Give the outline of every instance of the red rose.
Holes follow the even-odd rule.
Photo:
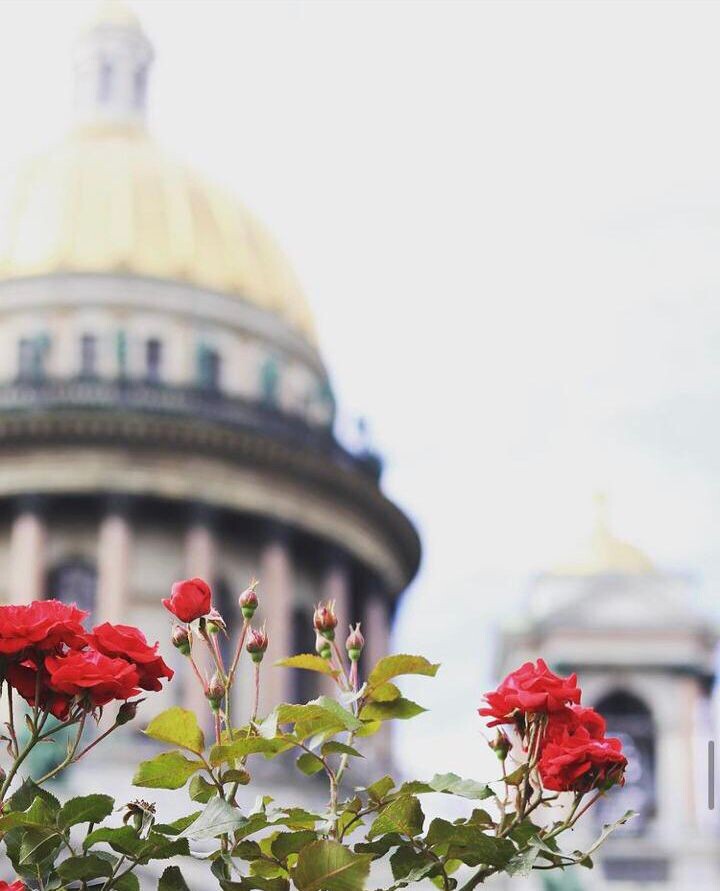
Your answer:
[[[123,658],[134,666],[138,675],[138,686],[145,690],[159,691],[162,689],[161,678],[172,679],[174,672],[166,664],[158,652],[158,643],[151,647],[140,630],[132,626],[104,623],[93,629],[93,633],[87,637],[92,647],[105,656]]]
[[[65,720],[68,715],[73,696],[57,692],[49,687],[49,675],[42,664],[39,687],[37,681],[38,665],[44,657],[40,656],[29,656],[21,661],[8,665],[6,675],[8,683],[32,706],[36,706],[36,695],[39,691],[39,704],[42,709],[48,711],[60,720]]]
[[[585,728],[581,728],[574,733],[566,732],[555,741],[549,741],[544,744],[538,766],[543,787],[548,790],[561,792],[572,791],[585,793],[593,789],[607,788],[612,785],[624,783],[624,772],[627,765],[627,758],[623,755],[621,740],[614,738],[593,739]]]
[[[210,612],[211,606],[211,590],[209,586],[203,579],[196,578],[176,582],[172,587],[170,598],[163,599],[163,605],[180,620],[184,622],[190,622],[203,616]]]
[[[72,647],[83,646],[85,632],[81,622],[89,615],[74,605],[68,605],[55,600],[33,601],[26,605],[0,605],[0,654],[15,654],[31,647],[46,652],[54,650],[62,643]]]
[[[139,677],[135,667],[123,659],[109,657],[92,649],[88,649],[81,651],[72,651],[62,656],[51,656],[46,659],[45,665],[50,677],[50,685],[55,691],[74,696],[88,696],[93,706],[102,706],[113,700],[126,700],[139,693],[138,685]]]
[[[9,885],[7,882],[0,880],[0,891],[28,891],[27,887],[22,881],[18,880]]]
[[[606,721],[595,709],[583,707],[579,705],[572,705],[560,711],[552,713],[549,717],[544,737],[546,742],[559,740],[566,732],[575,733],[581,729],[585,730],[591,739],[601,739],[605,736],[606,728]]]
[[[576,683],[577,679],[575,674],[564,679],[550,671],[544,660],[539,659],[536,664],[528,661],[519,669],[507,676],[495,691],[484,694],[489,707],[478,709],[480,715],[494,718],[488,725],[493,726],[505,723],[514,723],[518,714],[535,713],[552,713],[563,710],[568,703],[579,703],[581,692]]]

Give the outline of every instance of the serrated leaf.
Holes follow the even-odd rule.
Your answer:
[[[367,680],[367,684],[369,693],[395,677],[405,675],[416,675],[435,676],[439,668],[439,664],[433,664],[423,657],[403,654],[398,654],[382,658],[372,670]]]
[[[396,833],[411,838],[419,835],[422,831],[424,820],[424,815],[419,801],[415,796],[404,795],[397,798],[384,807],[373,822],[367,837],[372,840],[378,836],[388,833]]]
[[[126,873],[118,879],[113,880],[113,887],[114,891],[140,891],[140,887],[139,880],[134,873]]]
[[[220,798],[213,798],[205,809],[196,820],[185,829],[178,837],[196,839],[215,838],[227,833],[232,833],[248,821],[239,810],[226,801]]]
[[[31,827],[24,832],[20,845],[18,862],[20,866],[27,866],[38,864],[58,848],[61,844],[61,839],[58,832],[50,829]]]
[[[391,776],[387,775],[368,786],[366,790],[369,797],[374,801],[382,801],[387,795],[395,786],[395,782]]]
[[[337,754],[346,754],[351,756],[363,758],[364,757],[361,752],[349,745],[335,740],[332,740],[324,743],[321,748],[322,755]]]
[[[133,779],[133,785],[150,788],[178,789],[185,785],[189,778],[204,766],[201,761],[189,760],[179,752],[169,752],[160,754],[154,758],[140,763]]]
[[[389,702],[399,698],[402,695],[400,689],[394,684],[390,682],[387,682],[375,688],[372,692],[372,700],[376,702]]]
[[[357,854],[338,842],[319,840],[308,845],[300,851],[297,864],[292,874],[293,882],[299,891],[362,891],[369,873],[371,858],[368,854]]]
[[[191,891],[183,878],[180,868],[176,866],[169,866],[164,871],[158,883],[158,891]]]
[[[335,677],[339,675],[338,669],[333,669],[329,662],[318,655],[312,654],[299,654],[275,662],[275,666],[294,668],[312,671]]]
[[[218,793],[217,787],[213,784],[207,781],[203,776],[197,774],[190,780],[189,791],[189,795],[192,800],[205,804]]]
[[[84,823],[100,823],[112,813],[114,800],[111,796],[102,794],[94,794],[72,798],[64,803],[58,815],[58,824],[61,829]]]
[[[196,754],[202,754],[205,746],[204,735],[198,723],[195,713],[189,710],[174,706],[154,718],[143,732],[148,736],[156,740],[178,746]]]
[[[251,754],[259,754],[273,755],[292,747],[292,743],[282,739],[268,739],[256,736],[239,739],[220,745],[213,745],[210,751],[209,760],[213,766],[218,766],[228,761],[238,760]]]
[[[296,765],[301,772],[309,776],[313,775],[323,770],[324,766],[323,761],[318,756],[311,753],[304,753],[296,760]]]
[[[79,856],[73,856],[67,859],[57,866],[58,875],[65,881],[78,880],[85,880],[111,876],[113,869],[112,864],[106,859],[94,854]]]
[[[280,860],[284,861],[291,854],[298,853],[302,848],[316,840],[317,836],[313,830],[301,830],[296,832],[280,833],[271,841],[271,852],[273,856]]]
[[[428,782],[434,791],[455,795],[472,800],[482,800],[493,796],[493,791],[485,784],[474,781],[475,780],[464,779],[453,773],[437,774]]]
[[[424,707],[404,697],[399,697],[390,701],[368,702],[361,711],[360,716],[364,721],[384,721],[394,719],[408,720],[427,711]]]

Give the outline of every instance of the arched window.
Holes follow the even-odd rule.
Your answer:
[[[274,408],[277,407],[279,399],[279,392],[280,372],[278,363],[275,357],[271,356],[266,359],[261,368],[260,375],[260,387],[261,399],[266,406]]]
[[[654,724],[651,712],[642,700],[625,691],[616,691],[600,700],[595,707],[607,720],[607,735],[620,738],[629,763],[624,788],[614,790],[613,794],[600,799],[595,809],[598,819],[605,823],[612,822],[628,810],[633,809],[639,815],[628,824],[624,831],[630,834],[643,834],[656,811],[656,740]]]
[[[198,348],[197,357],[197,381],[199,388],[209,392],[214,392],[218,391],[220,386],[221,358],[219,352],[215,349],[204,344],[200,344]]]
[[[150,383],[155,384],[159,383],[161,378],[162,358],[162,344],[160,340],[156,338],[151,338],[146,341],[146,366],[145,370],[146,374],[146,380]]]
[[[78,608],[88,611],[92,617],[95,607],[97,584],[97,572],[93,565],[81,558],[70,558],[55,567],[49,574],[46,597],[59,600],[64,603],[75,603]]]

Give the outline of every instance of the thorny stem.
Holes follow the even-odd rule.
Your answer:
[[[41,784],[55,776],[72,763],[80,743],[86,722],[87,714],[83,713],[78,725],[77,733],[74,742],[65,759],[56,767],[34,782]]]

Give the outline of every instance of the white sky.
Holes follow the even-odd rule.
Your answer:
[[[690,570],[698,576],[698,598],[711,603],[720,581],[720,558],[716,552],[720,459],[720,312],[720,70],[718,2],[636,3],[190,2],[133,2],[157,48],[149,121],[160,143],[235,190],[273,228],[298,270],[315,310],[323,348],[343,407],[366,415],[388,462],[386,487],[416,518],[426,543],[423,570],[400,614],[397,645],[428,653],[447,663],[441,680],[425,685],[433,713],[420,719],[408,757],[419,770],[434,765],[449,724],[467,731],[464,759],[471,766],[478,739],[473,709],[487,679],[492,623],[517,606],[530,574],[563,558],[589,527],[593,491],[609,492],[615,531],[646,549],[661,566]],[[53,140],[68,123],[70,99],[69,47],[94,2],[1,2],[0,7],[0,92],[3,162]]]

